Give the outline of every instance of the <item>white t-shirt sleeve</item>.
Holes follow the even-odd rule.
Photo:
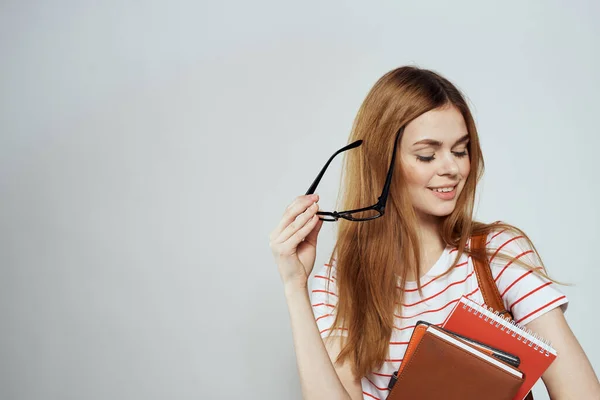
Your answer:
[[[335,269],[335,260],[332,266],[326,263],[316,264],[314,275],[312,278],[310,296],[313,313],[322,338],[329,336],[333,325],[338,299]],[[330,336],[348,336],[347,330],[337,328],[332,331]]]
[[[547,312],[559,306],[562,307],[563,312],[567,310],[568,300],[564,293],[560,291],[555,283],[521,266],[514,261],[506,260],[497,257],[497,253],[501,252],[510,256],[515,257],[536,268],[541,268],[541,263],[525,237],[511,232],[498,229],[489,234],[487,240],[487,248],[493,252],[489,259],[492,272],[505,306],[513,315],[515,322],[525,325]]]

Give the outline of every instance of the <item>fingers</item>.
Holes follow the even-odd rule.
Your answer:
[[[283,253],[293,253],[301,242],[308,236],[320,220],[316,214],[318,210],[318,204],[314,204],[310,206],[291,223],[284,230],[276,240],[281,247]]]
[[[317,238],[322,225],[323,225],[324,221],[319,219],[317,214],[316,218],[317,216],[316,223],[313,228],[309,233],[304,239],[307,242],[311,244],[316,247],[317,242]]]
[[[307,206],[319,200],[319,195],[317,194],[313,194],[309,195],[302,195],[297,197],[287,206],[283,215],[285,216],[288,211],[293,210],[295,206],[301,205],[303,204]],[[306,207],[302,208],[306,210]]]
[[[270,238],[272,242],[273,241],[282,242],[283,240],[278,239],[283,231],[297,218],[297,216],[306,211],[309,206],[318,200],[318,195],[303,195],[297,197],[286,209],[284,213],[280,222],[276,228],[271,234]],[[288,237],[292,235],[293,231]]]

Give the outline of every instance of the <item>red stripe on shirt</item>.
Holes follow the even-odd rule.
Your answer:
[[[381,399],[367,392],[363,391],[363,394],[372,398],[376,400],[381,400]]]
[[[488,245],[489,245],[494,238],[506,231],[506,229],[505,229],[501,231],[500,231],[491,237],[490,240],[485,244]]]
[[[321,319],[329,316],[333,316],[333,314],[326,314],[324,315],[319,317],[314,321],[318,322]]]
[[[546,282],[546,283],[540,286],[526,294],[514,302],[510,307],[510,311],[512,314],[513,310],[512,312],[513,307],[521,301],[528,297],[534,293],[542,289],[547,286],[548,286],[553,283],[550,281],[551,282]]]
[[[348,329],[346,328],[329,328],[327,329],[326,329],[322,331],[320,331],[320,334],[322,334],[330,330],[335,330],[333,329],[340,330],[348,331]]]
[[[507,241],[499,247],[490,259],[490,264],[494,258],[502,248],[511,242],[520,238],[523,238],[523,236],[515,236]]]
[[[466,276],[466,278],[460,281],[457,281],[450,284],[445,288],[439,292],[434,295],[424,299],[412,304],[403,304],[403,307],[411,307],[432,299],[438,296],[443,293],[451,287],[458,284],[463,283],[469,279],[474,273],[476,271],[472,271],[469,275]]]
[[[515,322],[518,323],[519,323],[534,314],[551,305],[554,303],[563,299],[567,297],[564,295],[560,297],[535,310]]]
[[[367,377],[364,378],[366,379],[376,388],[381,391],[383,391],[390,390],[386,387],[379,387],[372,381]]]
[[[374,372],[371,373],[374,375],[375,375],[383,377],[391,378],[392,376],[392,374],[386,374]]]
[[[469,296],[471,296],[475,293],[481,289],[478,286],[476,289],[469,293],[470,294],[465,295],[465,297],[469,298]]]
[[[335,306],[330,304],[324,303],[319,303],[317,304],[313,304],[312,307],[325,306],[333,308],[335,308]]]
[[[415,315],[409,317],[401,316],[394,314],[397,318],[402,319],[409,319],[414,318],[427,313],[436,312],[440,311],[444,309],[448,306],[460,300],[460,298],[453,300],[448,303],[442,307],[437,309],[429,310],[424,311]]]
[[[501,293],[501,297],[505,297],[504,296],[508,290],[510,290],[515,284],[529,275],[534,271],[530,270],[528,271],[522,275],[512,283]]]
[[[325,293],[333,295],[336,297],[338,297],[338,295],[336,293],[324,290],[316,289],[311,291],[313,292],[311,293]]]
[[[432,279],[425,284],[421,286],[422,289],[439,278],[441,277],[439,276]],[[414,288],[416,289],[405,289],[404,292],[417,292],[418,290],[418,288]],[[463,263],[457,264],[455,268],[457,268],[468,264],[468,261]],[[399,285],[395,287],[398,289],[400,289]]]
[[[399,328],[394,325],[394,329],[398,330],[399,331],[410,329],[415,327],[417,325],[408,326],[410,327]]]
[[[319,275],[314,275],[315,278],[319,278],[323,279],[328,280],[333,283],[335,283],[333,279],[323,276]]]
[[[529,250],[522,253],[517,256],[503,267],[499,274],[494,278],[494,281],[497,282],[499,278],[508,267],[517,259],[529,253],[533,253],[533,251],[531,250]]]
[[[470,296],[471,296],[479,290],[480,290],[478,286],[477,288],[468,294],[465,295],[466,298],[470,298]],[[442,326],[443,326],[452,314],[452,312],[450,312],[444,321],[439,325]]]
[[[414,325],[402,328],[399,328],[394,325],[394,329],[399,330],[399,331],[408,329],[415,328],[416,325]],[[442,324],[442,323],[438,324],[433,324],[431,325],[440,326],[441,328]]]
[[[384,359],[384,361],[389,362],[402,362],[403,358],[399,359]]]

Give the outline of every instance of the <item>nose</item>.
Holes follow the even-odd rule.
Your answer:
[[[440,170],[439,174],[443,175],[456,176],[459,172],[459,167],[456,159],[452,152],[447,152],[443,157],[442,162],[440,166]]]

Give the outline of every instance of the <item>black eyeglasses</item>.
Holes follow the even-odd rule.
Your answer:
[[[335,211],[333,212],[319,211],[315,214],[324,216],[326,217],[318,219],[325,221],[336,221],[341,218],[352,221],[365,221],[375,219],[381,217],[384,213],[387,200],[395,163],[396,150],[399,137],[405,127],[401,127],[397,132],[394,144],[392,157],[387,176],[382,192],[378,199],[377,203],[369,207],[339,212]],[[307,196],[314,193],[320,181],[332,160],[339,154],[347,150],[355,148],[362,144],[363,140],[359,140],[347,145],[334,153],[322,169],[306,193]]]

